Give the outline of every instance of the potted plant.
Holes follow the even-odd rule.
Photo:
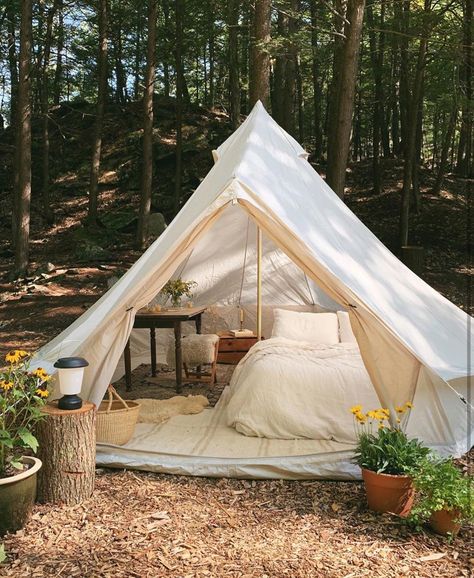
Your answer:
[[[192,298],[193,294],[191,289],[197,285],[197,283],[193,281],[184,281],[180,278],[172,279],[167,282],[161,290],[161,293],[165,295],[171,299],[172,306],[175,308],[179,308],[181,305],[181,300],[183,296],[190,298]]]
[[[360,405],[351,408],[357,425],[357,443],[354,461],[361,467],[369,508],[378,512],[391,512],[404,517],[408,515],[413,502],[414,492],[411,474],[426,457],[431,452],[416,439],[409,439],[405,433],[400,427],[401,415],[414,407],[409,401],[405,405],[396,408],[397,415],[392,418],[390,410],[383,408],[371,410],[364,414]]]
[[[415,501],[408,520],[417,525],[427,522],[436,533],[454,536],[458,533],[463,523],[474,523],[474,503],[472,499],[472,480],[463,476],[461,472],[450,459],[432,458],[425,460],[420,468],[413,472],[413,478],[415,489]]]
[[[35,425],[42,417],[41,409],[48,396],[47,383],[51,377],[41,368],[29,371],[29,354],[21,350],[13,350],[6,355],[7,367],[0,371],[0,536],[9,531],[15,531],[24,526],[36,496],[36,475],[41,466],[41,461],[30,454],[36,452],[38,444],[33,432]]]

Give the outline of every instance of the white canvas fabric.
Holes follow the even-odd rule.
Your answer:
[[[347,310],[366,367],[378,398],[383,406],[391,408],[409,399],[420,400],[409,420],[426,420],[426,441],[452,454],[459,454],[467,449],[473,426],[468,420],[469,387],[473,333],[470,317],[442,296],[401,263],[359,220],[312,168],[303,149],[273,121],[258,102],[251,114],[233,135],[215,152],[216,163],[175,219],[126,274],[88,311],[39,352],[37,363],[51,366],[60,355],[83,355],[90,363],[85,374],[84,396],[97,403],[101,400],[111,379],[120,375],[120,360],[137,311],[152,301],[169,278],[177,274],[199,283],[194,302],[210,306],[212,319],[236,325],[238,305],[243,304],[247,326],[252,325],[255,309],[255,226],[261,227],[265,240],[263,270],[263,302],[266,306],[268,334],[273,306],[320,310]],[[132,339],[132,359],[134,366],[142,360],[148,343],[142,338]]]

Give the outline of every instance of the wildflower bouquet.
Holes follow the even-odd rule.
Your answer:
[[[45,403],[48,396],[47,384],[51,377],[41,368],[29,371],[30,356],[26,351],[18,350],[12,350],[6,356],[7,367],[0,370],[0,478],[16,474],[23,469],[21,458],[28,451],[36,452],[38,443],[33,433],[35,424],[42,418],[41,408]]]
[[[184,295],[190,298],[193,296],[191,289],[198,284],[194,281],[184,281],[180,278],[176,279],[169,280],[161,290],[161,293],[165,295],[170,298],[172,303],[173,307],[179,307],[181,303],[181,299]]]
[[[371,410],[366,413],[362,412],[362,406],[358,405],[351,408],[358,429],[357,434],[358,443],[356,448],[355,461],[363,469],[372,471],[378,474],[407,475],[417,468],[430,451],[416,439],[409,439],[404,431],[400,429],[401,416],[412,409],[412,404],[408,402],[403,405],[395,408],[396,414],[395,419],[391,420],[391,411],[386,408]]]

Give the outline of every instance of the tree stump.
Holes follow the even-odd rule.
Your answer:
[[[89,402],[84,402],[82,408],[78,410],[67,411],[58,409],[57,402],[47,403],[42,410],[46,417],[37,424],[37,437],[39,442],[38,457],[44,463],[38,474],[37,498],[39,502],[76,504],[90,497],[94,489],[95,479],[96,436],[95,422],[96,418],[95,405]]]
[[[422,274],[424,270],[424,248],[420,246],[401,246],[401,259],[405,265],[418,275]]]

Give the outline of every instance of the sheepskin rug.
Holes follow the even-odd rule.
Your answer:
[[[146,398],[134,400],[141,404],[138,419],[138,423],[161,423],[166,421],[172,417],[178,415],[200,414],[206,406],[210,405],[208,399],[203,395],[189,396],[175,396],[166,400],[161,400]]]

